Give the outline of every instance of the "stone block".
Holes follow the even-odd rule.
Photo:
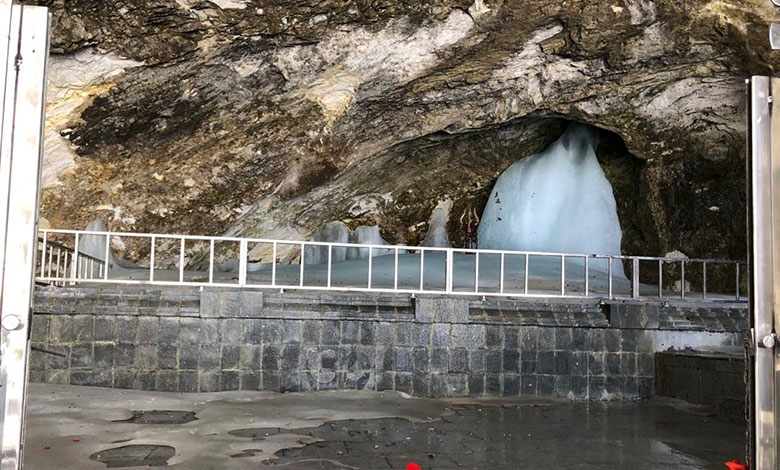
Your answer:
[[[373,346],[374,344],[375,334],[374,334],[376,322],[364,321],[360,323],[360,333],[359,344],[366,346]]]
[[[216,318],[220,317],[221,307],[221,298],[222,292],[217,291],[204,290],[200,292],[200,316],[203,318]]]
[[[468,362],[468,350],[464,348],[454,348],[449,350],[448,361],[448,372],[453,373],[464,374],[469,371]]]
[[[281,377],[279,371],[262,371],[262,390],[275,392],[279,392],[281,388]]]
[[[155,344],[158,342],[159,328],[159,318],[151,316],[143,316],[138,318],[136,342],[140,344]],[[104,320],[98,317],[95,324],[96,340],[98,340],[97,336],[98,326]]]
[[[500,373],[502,370],[502,360],[503,356],[502,351],[498,350],[486,350],[486,369],[488,373]]]
[[[320,337],[322,325],[322,321],[316,320],[303,320],[302,329],[302,343],[308,345],[320,345]]]
[[[157,372],[155,384],[155,390],[160,391],[164,391],[173,392],[178,391],[178,372],[174,370],[162,370]]]
[[[160,318],[159,326],[158,341],[159,343],[168,345],[177,343],[179,330],[179,318]]]
[[[240,348],[240,358],[239,365],[242,370],[260,370],[262,367],[262,347],[259,345],[242,345]]]
[[[239,344],[243,341],[241,320],[232,318],[225,318],[220,321],[220,342],[226,344]]]
[[[537,397],[537,376],[532,374],[521,374],[520,385],[521,383],[520,396],[525,397]]]
[[[179,334],[178,341],[181,343],[198,343],[200,336],[200,332],[201,320],[197,318],[181,318],[179,325]]]
[[[135,344],[123,343],[118,343],[115,348],[113,358],[113,365],[116,367],[132,367],[135,363],[135,353],[136,348]]]
[[[71,346],[70,363],[70,368],[92,368],[94,364],[93,357],[93,343],[78,343]],[[43,369],[45,364],[45,358],[48,354],[32,351],[30,367]]]
[[[376,390],[379,391],[394,390],[394,374],[391,372],[383,372],[377,374],[376,383]]]
[[[438,323],[432,325],[431,341],[431,347],[447,347],[449,344],[450,329],[450,325],[445,323]]]
[[[281,370],[286,371],[298,370],[300,366],[300,345],[296,344],[288,344],[283,346],[282,356]]]
[[[359,343],[360,339],[359,335],[360,333],[360,322],[356,321],[342,321],[341,324],[342,329],[341,334],[341,344],[348,345],[355,345]]]
[[[502,396],[508,397],[512,397],[519,396],[520,392],[520,376],[516,374],[504,374],[503,379]]]
[[[280,392],[297,392],[301,390],[301,379],[299,371],[286,371],[281,373],[280,380]]]
[[[198,392],[198,371],[178,371],[178,391],[184,393],[194,393]]]
[[[223,344],[220,353],[220,369],[224,370],[229,369],[238,369],[239,363],[241,356],[241,351],[240,346],[233,344]]]
[[[338,346],[341,342],[341,330],[339,321],[333,320],[327,320],[322,322],[321,341],[321,345],[333,345]]]
[[[282,342],[285,344],[300,343],[302,339],[302,335],[303,323],[301,320],[284,320],[282,327]]]
[[[220,371],[211,371],[205,372],[201,371],[198,376],[198,383],[200,392],[215,392],[220,391],[221,373]]]
[[[177,369],[178,365],[178,358],[177,360],[178,349],[175,344],[159,344],[157,347],[157,367],[160,369]]]
[[[73,321],[71,316],[65,315],[56,315],[51,317],[50,324],[50,341],[57,343],[68,343],[74,340],[73,327]]]
[[[251,345],[259,345],[263,343],[264,337],[267,333],[268,340],[267,343],[272,343],[281,344],[281,320],[246,319],[242,320],[243,326],[243,333],[241,343]],[[270,326],[264,323],[274,321],[274,324]]]
[[[375,325],[375,339],[377,345],[388,346],[395,346],[395,324],[387,322],[380,322]]]
[[[188,370],[196,370],[199,368],[200,344],[196,343],[186,343],[179,346],[179,369]]]
[[[220,391],[235,391],[240,389],[240,376],[238,370],[222,370],[220,373]]]
[[[281,366],[281,354],[280,345],[263,345],[262,350],[262,369],[270,371],[279,371]]]
[[[240,297],[240,307],[238,315],[245,318],[261,318],[264,307],[264,293],[260,291],[248,291],[244,290],[239,293]]]
[[[520,353],[515,350],[503,350],[503,366],[502,371],[509,373],[514,373],[516,374],[520,372]]]
[[[395,348],[391,347],[376,347],[376,357],[375,364],[376,370],[381,371],[386,371],[391,372],[395,371]]]

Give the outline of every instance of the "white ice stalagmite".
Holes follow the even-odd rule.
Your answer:
[[[439,202],[432,212],[428,222],[428,230],[423,242],[423,246],[430,247],[439,247],[446,248],[451,247],[448,235],[447,228],[450,212],[454,203],[448,198]]]
[[[581,124],[571,124],[562,137],[542,152],[514,163],[497,180],[484,211],[478,230],[479,248],[606,255],[619,255],[622,235],[611,185],[600,167],[595,151],[598,141],[597,129]],[[613,274],[624,276],[621,262],[614,261]],[[606,269],[606,262],[592,263],[594,269]]]

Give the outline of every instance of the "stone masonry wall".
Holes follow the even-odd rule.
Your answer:
[[[598,301],[554,302],[470,300],[466,298],[413,298],[403,295],[339,295],[315,293],[292,294],[250,291],[119,288],[66,288],[40,287],[36,290],[32,345],[55,354],[32,352],[30,374],[32,381],[167,391],[194,392],[237,390],[298,391],[348,389],[396,390],[419,396],[523,396],[589,399],[649,397],[653,394],[654,352],[666,346],[667,330],[688,331],[687,339],[712,344],[739,344],[746,323],[743,305],[659,306],[632,304],[601,305]]]

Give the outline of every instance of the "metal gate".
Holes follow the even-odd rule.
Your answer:
[[[0,408],[2,419],[2,459],[0,470],[21,468],[31,312],[31,303],[43,128],[45,104],[46,65],[49,41],[49,14],[46,8],[11,4],[11,0],[0,0],[0,75],[2,82],[2,113],[0,117],[0,326]]]

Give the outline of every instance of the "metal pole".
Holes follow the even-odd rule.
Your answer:
[[[209,240],[209,270],[208,283],[213,285],[214,264],[214,260],[215,242],[213,238]]]
[[[639,258],[632,258],[632,298],[639,298]]]
[[[272,247],[272,274],[271,285],[274,286],[276,285],[276,269],[277,247],[277,242],[273,242]]]
[[[373,266],[372,262],[373,252],[373,247],[369,247],[368,264],[368,271],[367,288],[370,289],[372,288],[372,270]]]
[[[44,267],[46,258],[47,244],[47,238],[48,232],[43,231],[43,236],[41,252],[41,277],[44,277]]]
[[[331,287],[332,273],[332,251],[333,245],[328,245],[328,249],[327,270],[327,287],[329,288]]]
[[[239,263],[239,286],[246,286],[247,282],[247,269],[248,247],[248,243],[246,239],[242,239],[239,243],[239,254],[240,258]],[[303,251],[301,251],[301,262],[303,265]]]
[[[106,233],[105,251],[104,256],[104,263],[101,275],[105,281],[108,279],[108,273],[110,254],[110,237],[109,233]]]
[[[685,298],[686,281],[685,280],[685,260],[681,260],[681,298]]]
[[[446,272],[445,287],[447,294],[452,293],[453,289],[453,276],[454,268],[453,270],[454,258],[454,254],[452,249],[447,249],[446,254]]]
[[[151,242],[150,253],[150,272],[149,276],[150,282],[154,282],[155,261],[156,243],[156,236],[152,234],[150,244]]]
[[[0,326],[0,383],[0,411],[2,454],[1,470],[19,470],[23,461],[24,423],[30,330],[32,319],[32,299],[35,270],[35,245],[37,237],[37,214],[39,195],[45,104],[46,68],[49,39],[49,14],[47,8],[12,4],[11,0],[0,0],[0,76],[2,80],[2,122],[0,126],[0,244]]]
[[[736,264],[735,262],[736,273],[735,300],[738,301],[740,300],[740,264],[738,261]]]
[[[420,291],[424,291],[424,251],[426,250],[421,249],[420,252]]]
[[[773,314],[776,291],[775,286],[777,271],[774,264],[778,250],[774,246],[776,232],[772,222],[777,220],[772,198],[778,193],[774,190],[775,168],[780,161],[772,152],[772,125],[770,106],[770,79],[766,77],[752,77],[750,109],[751,121],[750,146],[751,158],[749,159],[751,188],[752,216],[750,228],[752,232],[751,303],[753,318],[753,335],[756,341],[754,368],[753,420],[755,440],[755,459],[750,467],[756,470],[775,470],[777,462],[777,446],[775,386],[775,349],[760,347],[764,338],[770,338],[774,333]]]
[[[529,274],[529,256],[527,252],[525,255],[524,280],[524,295],[528,296]]]
[[[394,254],[394,290],[398,290],[398,285],[399,271],[398,273],[399,265],[399,249],[395,247]]]
[[[663,297],[663,291],[662,286],[663,280],[662,276],[663,262],[662,260],[658,260],[658,295],[659,299]]]
[[[184,274],[184,270],[185,248],[185,238],[181,237],[180,247],[179,268],[179,282],[183,284]]]
[[[477,293],[479,292],[479,251],[475,251],[475,288],[474,292]]]
[[[586,256],[584,258],[585,262],[584,273],[585,278],[584,287],[584,297],[588,297],[589,285],[589,258],[590,257]]]
[[[565,296],[565,255],[561,255],[561,283],[560,294],[561,296]]]
[[[499,289],[499,293],[502,294],[504,293],[504,284],[505,262],[505,254],[502,252],[500,255],[500,268]]]
[[[71,277],[78,280],[78,276],[79,272],[78,270],[79,264],[79,249],[80,235],[76,232],[75,237],[74,252],[72,256]]]
[[[302,287],[304,286],[304,265],[305,267],[304,257],[305,243],[301,243],[300,261],[299,286]]]

